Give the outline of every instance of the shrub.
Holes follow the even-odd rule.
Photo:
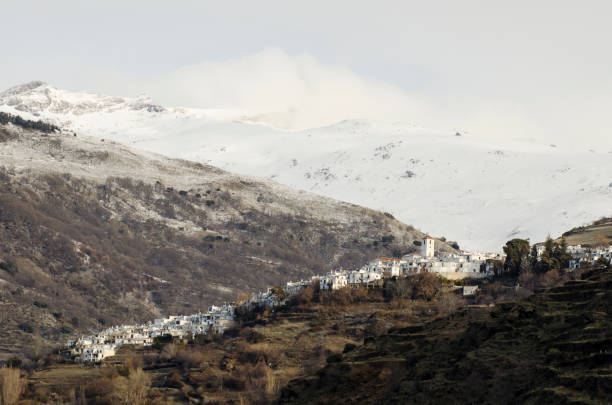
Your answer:
[[[170,360],[175,358],[177,351],[177,346],[171,343],[170,344],[166,344],[163,348],[159,357],[163,360]]]
[[[368,324],[365,329],[364,331],[365,335],[365,337],[376,337],[380,336],[385,333],[387,328],[386,327],[385,323],[381,320],[377,318],[373,318]]]
[[[344,348],[343,351],[343,353],[347,353],[357,348],[357,345],[356,345],[352,343],[347,343]]]
[[[596,264],[601,266],[605,268],[610,268],[611,261],[607,259],[604,257],[600,257],[596,262]]]
[[[113,395],[118,403],[129,405],[140,405],[146,403],[147,395],[151,385],[151,377],[140,368],[131,372],[128,377],[118,377],[114,382],[114,390]]]
[[[381,237],[381,241],[383,244],[387,244],[392,243],[395,239],[396,238],[392,235],[386,235]]]
[[[4,270],[8,273],[14,276],[18,271],[18,267],[16,263],[13,259],[8,259],[0,262],[0,269]]]
[[[383,295],[385,300],[389,301],[407,299],[424,299],[429,301],[435,297],[442,287],[442,281],[440,277],[432,273],[423,272],[418,274],[404,278],[385,280],[383,287]]]
[[[48,304],[38,301],[35,300],[33,303],[34,306],[41,308],[47,308],[48,306]]]
[[[238,367],[234,370],[233,377],[234,378],[241,383],[242,389],[248,390],[250,398],[256,403],[270,403],[270,397],[276,394],[279,388],[279,384],[272,370],[262,362],[260,362],[255,365],[246,364]]]
[[[26,323],[20,323],[18,326],[21,330],[27,333],[33,333],[33,327]]]
[[[275,365],[279,363],[285,355],[280,349],[264,344],[260,344],[256,347],[252,347],[243,343],[236,348],[236,353],[238,361],[242,363],[247,363],[255,365],[261,362],[267,365]]]
[[[157,336],[153,338],[153,342],[152,347],[156,349],[161,351],[164,346],[170,343],[172,343],[173,339],[172,335],[168,334],[165,334],[161,336]]]
[[[446,292],[437,302],[437,310],[440,315],[446,316],[454,312],[459,308],[465,305],[465,300],[460,297],[456,294],[451,292]]]
[[[177,362],[185,369],[191,368],[198,367],[204,362],[206,358],[204,354],[200,351],[191,349],[192,350],[184,350],[177,353],[176,358]]]
[[[240,336],[244,338],[251,344],[263,342],[265,339],[265,335],[264,335],[249,327],[244,327],[240,332]]]

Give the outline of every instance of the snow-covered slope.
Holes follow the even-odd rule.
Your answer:
[[[86,93],[72,93],[37,81],[0,93],[0,110],[20,114],[28,118],[44,118],[76,132],[126,143],[146,150],[211,164],[234,172],[270,178],[291,186],[392,213],[398,219],[451,240],[457,240],[463,248],[497,251],[508,238],[529,237],[533,240],[542,240],[548,233],[555,235],[570,228],[612,213],[612,150],[577,150],[558,146],[516,142],[500,142],[472,136],[438,132],[403,124],[350,120],[327,127],[296,132],[282,131],[256,123],[259,117],[244,112],[160,107],[144,96],[130,99]]]

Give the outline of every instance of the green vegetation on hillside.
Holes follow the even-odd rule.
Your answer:
[[[530,247],[528,240],[520,239],[513,239],[507,242],[503,248],[506,258],[503,268],[505,274],[515,277],[520,277],[530,273],[542,274],[551,270],[562,269],[567,269],[572,258],[571,254],[567,250],[567,243],[563,237],[557,242],[548,237],[544,244],[544,248],[542,253],[539,257],[536,244]]]

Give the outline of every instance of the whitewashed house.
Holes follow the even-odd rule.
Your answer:
[[[476,293],[478,289],[478,286],[464,286],[463,289],[463,296],[474,296]]]
[[[347,272],[347,284],[356,285],[367,284],[379,280],[383,278],[383,273],[371,270],[367,266],[358,270]]]
[[[345,272],[335,271],[336,272],[331,272],[324,276],[319,279],[319,284],[320,290],[334,290],[342,288],[347,286],[348,282],[347,277]]]
[[[115,346],[110,344],[98,345],[97,344],[84,348],[82,352],[82,361],[87,362],[97,362],[102,360],[103,358],[108,357],[115,355]]]
[[[365,268],[367,271],[380,273],[382,275],[388,275],[392,277],[399,276],[402,272],[402,268],[405,263],[402,259],[389,258],[385,257],[381,257],[369,262]]]

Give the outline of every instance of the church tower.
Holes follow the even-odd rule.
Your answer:
[[[435,240],[429,236],[427,235],[423,238],[421,248],[421,256],[427,258],[434,257]]]

